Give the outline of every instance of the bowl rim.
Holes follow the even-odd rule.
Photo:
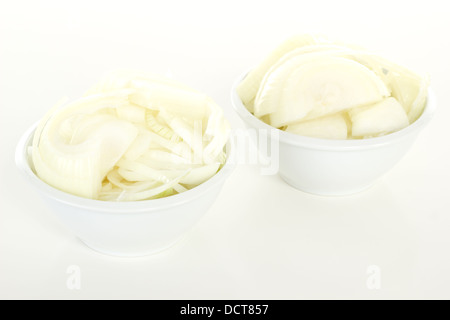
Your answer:
[[[42,194],[49,198],[73,207],[108,214],[112,213],[119,214],[148,213],[157,212],[161,210],[181,205],[185,203],[190,202],[205,194],[215,186],[224,182],[231,174],[234,170],[235,164],[232,160],[234,156],[234,149],[232,146],[231,137],[226,144],[227,154],[227,160],[221,169],[211,178],[199,185],[182,193],[157,199],[134,201],[127,201],[119,202],[98,200],[80,197],[60,190],[48,184],[39,178],[30,166],[28,153],[28,149],[31,145],[34,133],[38,125],[39,120],[25,131],[17,143],[15,153],[15,160],[16,166],[30,183]]]
[[[433,90],[429,86],[426,106],[421,115],[415,122],[400,130],[383,136],[366,139],[356,140],[338,140],[318,138],[298,135],[281,130],[271,126],[265,123],[253,115],[243,104],[237,92],[237,87],[250,70],[241,74],[234,82],[231,91],[231,99],[233,107],[236,112],[245,123],[256,129],[273,130],[278,130],[279,142],[291,145],[298,146],[309,149],[336,151],[352,151],[376,148],[384,146],[403,139],[413,133],[417,133],[421,129],[433,118],[436,110],[436,98]]]

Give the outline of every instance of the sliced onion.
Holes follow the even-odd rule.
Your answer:
[[[36,173],[42,180],[59,189],[79,196],[109,201],[133,201],[159,198],[187,191],[212,177],[225,162],[224,147],[229,135],[229,125],[223,116],[223,112],[211,99],[200,93],[170,79],[131,71],[117,71],[107,76],[87,92],[85,96],[61,108],[61,103],[50,111],[42,120],[35,133],[31,154]]]

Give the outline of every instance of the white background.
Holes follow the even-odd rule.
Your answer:
[[[449,190],[450,170],[449,133],[450,105],[448,77],[450,73],[449,9],[445,1],[219,1],[9,1],[0,1],[0,207],[0,298],[53,299],[304,299],[357,299],[450,298],[450,201]],[[258,167],[248,165],[238,166],[212,208],[182,242],[157,255],[139,258],[118,258],[102,255],[87,248],[60,224],[14,166],[14,148],[21,134],[63,96],[77,98],[106,72],[121,67],[164,73],[170,70],[174,77],[208,94],[222,106],[234,128],[244,127],[231,108],[230,89],[235,78],[255,63],[288,36],[305,32],[323,33],[333,38],[362,45],[420,72],[429,72],[438,101],[437,114],[405,158],[370,190],[353,196],[330,198],[309,195],[289,187],[276,176],[261,176]],[[69,290],[66,285],[67,268],[73,264],[81,269],[81,290]],[[367,288],[367,267],[377,265],[381,271],[381,289],[372,291]]]

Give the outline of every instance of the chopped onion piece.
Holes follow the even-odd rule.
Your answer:
[[[278,47],[244,77],[235,90],[247,109],[262,121],[276,128],[301,135],[327,139],[358,139],[382,136],[399,130],[419,119],[426,105],[429,83],[428,77],[423,77],[408,69],[392,62],[362,48],[310,35],[299,35],[287,40]],[[222,126],[213,123],[220,111],[213,107],[205,136],[212,139],[215,135],[211,126],[216,130]],[[212,145],[205,148],[204,161],[214,156],[216,148]],[[377,105],[369,110],[363,108]]]

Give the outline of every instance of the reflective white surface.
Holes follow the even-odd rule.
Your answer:
[[[279,1],[263,5],[258,1],[231,1],[224,3],[205,1],[174,2],[114,1],[80,1],[68,3],[59,1],[9,1],[0,3],[0,145],[0,298],[52,298],[245,299],[356,298],[360,299],[401,298],[450,298],[450,198],[447,191],[450,178],[449,124],[450,114],[448,88],[450,45],[446,34],[450,27],[445,3],[437,0],[424,4],[419,1],[379,1],[369,7],[362,1],[315,1],[303,6],[297,1]],[[286,37],[299,32],[318,32],[349,42],[360,44],[418,71],[429,72],[437,101],[436,116],[421,133],[406,157],[378,183],[367,191],[348,197],[323,197],[307,194],[290,187],[277,176],[262,176],[257,166],[241,165],[236,168],[211,209],[180,243],[154,256],[139,258],[115,258],[97,253],[84,245],[59,223],[34,190],[22,177],[14,165],[14,149],[21,135],[61,97],[77,98],[106,72],[121,66],[169,74],[207,94],[223,107],[234,128],[245,127],[231,107],[230,89],[234,80]],[[81,287],[68,285],[76,275]]]

